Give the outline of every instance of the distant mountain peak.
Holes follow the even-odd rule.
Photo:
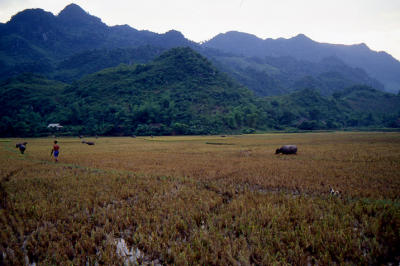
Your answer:
[[[68,5],[57,15],[61,17],[65,16],[69,16],[74,15],[72,16],[81,15],[87,15],[87,12],[78,5],[73,3],[72,3]]]
[[[301,33],[299,34],[294,37],[290,38],[290,40],[293,40],[305,42],[314,42],[313,40],[308,37],[304,34]]]
[[[179,38],[185,38],[183,34],[180,32],[176,30],[170,30],[166,32],[165,35],[170,37]]]
[[[301,33],[298,34],[294,37],[296,38],[300,38],[309,39],[305,34]]]
[[[30,24],[34,23],[38,23],[38,21],[42,21],[47,19],[51,19],[53,16],[53,14],[44,10],[39,8],[34,8],[36,9],[27,9],[20,12],[13,16],[9,22],[12,23],[26,23]]]
[[[79,5],[72,3],[67,6],[58,14],[58,18],[64,21],[68,25],[77,26],[83,24],[102,24],[101,19],[97,17],[91,15],[79,6]]]
[[[359,43],[361,44],[357,44],[356,46],[362,49],[366,50],[370,50],[370,48],[364,43]]]
[[[229,31],[224,34],[220,34],[222,37],[223,35],[235,38],[245,38],[251,40],[261,40],[260,38],[253,34],[245,33],[246,32],[233,31]]]
[[[246,47],[252,47],[259,46],[263,40],[254,35],[237,31],[227,31],[229,32],[219,34],[210,40],[202,44],[206,47],[212,48],[225,47],[229,47],[228,49],[230,52],[234,51],[239,54],[244,54]]]

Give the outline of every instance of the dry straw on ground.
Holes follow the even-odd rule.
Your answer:
[[[1,264],[39,263],[44,264],[95,264],[120,264],[126,262],[149,264],[271,264],[275,263],[304,264],[372,264],[400,262],[400,133],[313,133],[309,134],[268,134],[262,135],[131,138],[98,138],[94,146],[83,145],[78,138],[60,138],[60,163],[52,163],[50,155],[52,139],[28,139],[29,146],[23,156],[13,147],[18,140],[0,142],[0,200]],[[274,150],[283,144],[298,144],[298,155],[275,155]],[[136,250],[137,258],[128,260],[115,251],[123,238],[129,250]],[[340,191],[339,196],[330,196],[329,187]]]

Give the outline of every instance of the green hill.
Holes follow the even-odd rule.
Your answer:
[[[341,103],[343,107],[351,109],[355,114],[350,122],[351,126],[371,126],[400,127],[400,94],[396,95],[384,92],[365,86],[354,86],[340,92],[335,93],[333,96]]]
[[[51,123],[56,119],[54,115],[62,102],[60,97],[66,85],[60,82],[48,80],[41,76],[30,74],[25,74],[12,78],[0,83],[0,135],[5,136],[36,136],[42,133],[48,134],[46,127],[47,123]]]
[[[279,120],[275,121],[279,128],[283,126],[307,130],[324,129],[334,129],[350,127],[400,127],[400,95],[395,95],[376,90],[367,86],[355,86],[336,93],[331,97],[322,96],[319,91],[312,89],[304,89],[287,95],[270,97],[266,98],[265,106],[267,106],[276,112],[275,117]]]
[[[286,127],[290,127],[307,130],[322,129],[332,129],[346,127],[347,125],[346,116],[353,111],[349,108],[343,108],[332,98],[324,97],[317,91],[313,89],[304,89],[287,95],[265,98],[268,103],[274,110],[278,110],[276,115],[278,128]]]
[[[400,111],[400,95],[396,95],[383,92],[370,87],[364,86],[354,86],[339,92],[336,92],[333,96],[337,99],[341,100],[347,103],[354,111],[361,112],[371,112],[380,114],[389,113],[396,113]]]
[[[249,90],[241,87],[211,65],[209,61],[189,48],[175,48],[166,52],[149,64],[132,66],[122,65],[115,68],[110,68],[88,76],[66,89],[65,93],[67,101],[67,105],[73,107],[70,116],[62,123],[73,126],[77,126],[84,121],[92,121],[86,125],[87,129],[92,128],[100,134],[195,134],[216,133],[227,129],[230,124],[224,122],[225,117],[236,107],[246,106],[254,100]]]

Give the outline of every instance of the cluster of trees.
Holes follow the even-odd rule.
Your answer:
[[[276,122],[284,128],[290,127],[305,130],[332,129],[370,127],[399,127],[398,123],[400,116],[400,97],[392,94],[384,93],[367,86],[354,86],[337,93],[332,96],[324,96],[314,89],[305,89],[286,95],[266,98],[270,105],[279,110],[275,117],[279,118]]]

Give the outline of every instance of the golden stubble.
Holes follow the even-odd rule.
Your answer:
[[[95,168],[129,171],[139,174],[158,176],[186,177],[201,181],[209,180],[241,185],[245,184],[263,189],[285,189],[311,193],[320,193],[327,192],[330,186],[348,196],[397,198],[400,184],[400,151],[400,137],[398,133],[338,133],[284,134],[244,135],[222,137],[218,136],[174,137],[99,138],[94,146],[88,146],[80,143],[78,139],[60,139],[61,151],[60,159],[63,163]],[[38,148],[34,142],[29,147],[29,155],[38,160],[50,160],[46,153],[49,149],[41,138]],[[275,155],[274,150],[284,144],[296,144],[299,150],[297,155]]]
[[[87,263],[122,264],[124,259],[116,255],[114,240],[121,237],[127,241],[129,247],[141,249],[145,255],[139,258],[139,263],[190,264],[270,264],[279,263],[302,264],[354,263],[359,264],[390,263],[398,260],[400,241],[399,231],[400,225],[400,133],[368,133],[336,132],[331,133],[242,135],[232,136],[116,137],[87,138],[97,144],[93,146],[84,145],[79,138],[59,138],[60,162],[54,163],[50,155],[53,138],[29,139],[26,154],[20,155],[15,147],[16,140],[0,143],[1,205],[0,213],[1,249],[6,264],[19,264],[24,262],[26,257],[31,261],[47,264],[82,264]],[[297,144],[298,155],[275,155],[275,149],[285,144]],[[329,194],[330,186],[341,192],[338,198]]]

